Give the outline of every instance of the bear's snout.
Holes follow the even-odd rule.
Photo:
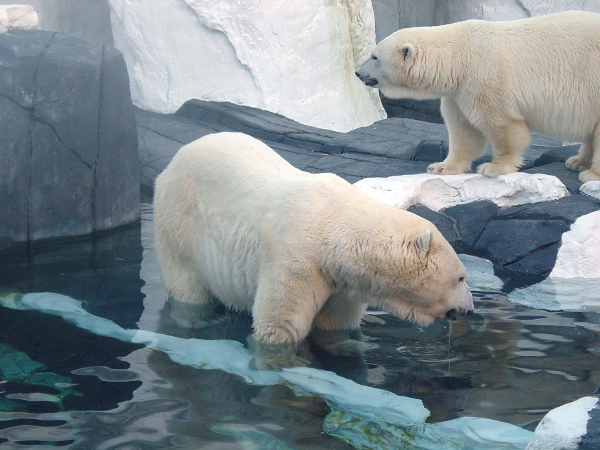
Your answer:
[[[445,317],[448,320],[453,320],[451,321],[457,320],[458,317],[463,317],[466,315],[472,315],[474,311],[471,309],[468,310],[452,308],[446,312]]]
[[[373,87],[377,85],[379,83],[378,82],[377,78],[375,78],[365,75],[361,75],[359,71],[361,69],[359,68],[355,73],[355,74],[365,85],[369,87]]]

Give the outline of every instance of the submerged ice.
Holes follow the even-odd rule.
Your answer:
[[[286,384],[298,395],[315,395],[324,399],[332,409],[325,421],[325,432],[344,439],[356,448],[369,448],[392,449],[401,444],[406,448],[429,450],[448,449],[475,450],[524,449],[534,434],[514,425],[484,418],[466,417],[433,424],[425,423],[429,413],[420,400],[399,396],[387,391],[361,385],[330,372],[312,368],[293,368],[280,371],[258,370],[252,368],[252,356],[238,341],[185,339],[143,330],[125,329],[111,321],[91,314],[84,310],[80,301],[67,296],[51,293],[33,293],[22,295],[13,293],[0,295],[0,305],[12,309],[35,310],[61,317],[79,327],[101,336],[116,338],[126,342],[141,343],[152,349],[163,352],[174,362],[200,369],[219,369],[242,377],[247,383],[259,385]]]

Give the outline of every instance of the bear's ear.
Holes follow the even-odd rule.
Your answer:
[[[415,50],[413,45],[410,43],[404,43],[399,49],[400,52],[403,56],[404,60],[411,59],[414,54]]]
[[[415,246],[418,256],[422,257],[426,255],[430,247],[432,236],[433,234],[431,230],[426,230],[416,239]]]

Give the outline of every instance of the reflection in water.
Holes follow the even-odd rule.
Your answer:
[[[215,370],[199,370],[174,363],[164,354],[139,345],[94,335],[55,317],[36,312],[0,309],[0,405],[8,405],[0,411],[0,442],[16,448],[48,443],[74,449],[234,448],[351,448],[347,443],[323,433],[323,422],[330,409],[319,397],[297,397],[285,386],[250,386],[236,376]],[[548,312],[511,304],[503,294],[475,293],[476,314],[450,324],[439,321],[424,329],[375,311],[365,317],[362,331],[365,341],[373,346],[362,355],[343,357],[329,355],[308,342],[303,344],[302,353],[314,367],[332,371],[357,382],[422,400],[431,413],[430,423],[468,416],[492,418],[532,429],[548,410],[591,393],[600,381],[600,326],[597,312]],[[154,253],[150,209],[146,204],[141,225],[95,239],[33,249],[30,255],[4,255],[0,264],[0,290],[59,292],[81,300],[87,311],[109,319],[126,328],[139,328],[185,338],[229,339],[244,343],[251,332],[251,317],[222,310],[226,321],[202,330],[181,329],[171,318]]]

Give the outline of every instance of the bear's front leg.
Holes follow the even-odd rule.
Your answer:
[[[215,310],[218,305],[216,302],[196,303],[188,303],[177,300],[169,295],[168,303],[170,307],[170,316],[180,327],[188,329],[197,329],[219,324],[225,321],[225,317],[217,313]]]
[[[307,337],[314,318],[329,296],[330,288],[316,269],[301,268],[294,270],[286,270],[280,267],[279,271],[272,271],[261,279],[254,302],[252,310],[254,330],[253,334],[255,354],[258,367],[276,368],[303,365],[304,361],[298,361],[297,356],[293,353],[298,344]]]
[[[484,151],[487,144],[487,138],[481,131],[474,127],[460,109],[454,99],[450,97],[443,97],[441,101],[441,112],[448,130],[449,138],[449,152],[447,157],[443,162],[431,164],[427,170],[430,174],[450,175],[455,174],[461,174],[470,171],[472,161]]]
[[[492,178],[516,172],[519,167],[523,164],[522,153],[529,145],[531,138],[529,128],[525,122],[521,121],[513,121],[502,127],[494,130],[490,133],[493,157],[491,162],[482,164],[477,169],[478,173]]]
[[[600,181],[600,136],[596,136],[596,132],[591,142],[587,141],[582,144],[577,155],[568,158],[565,163],[567,168],[580,172],[579,179],[582,183],[589,181]]]

